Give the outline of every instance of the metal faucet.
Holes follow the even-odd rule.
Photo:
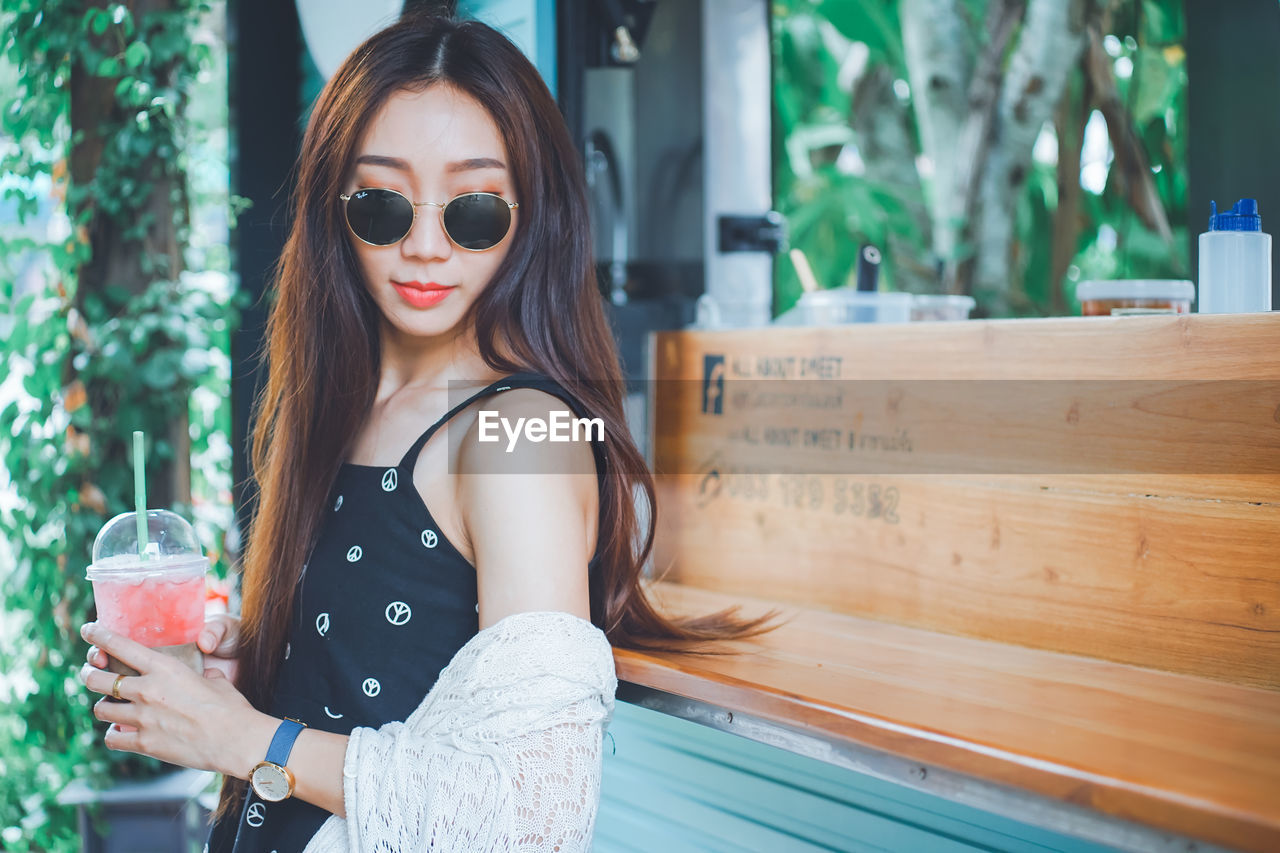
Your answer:
[[[585,146],[585,161],[587,184],[594,194],[598,193],[601,182],[608,185],[611,204],[610,217],[612,229],[612,255],[609,270],[611,281],[611,301],[616,305],[623,305],[628,301],[625,287],[627,276],[628,244],[628,225],[622,190],[621,174],[614,147],[607,133],[602,129],[597,128],[588,134]]]

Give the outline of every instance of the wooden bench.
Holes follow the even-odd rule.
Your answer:
[[[1230,848],[1254,851],[1280,850],[1280,315],[1095,318],[657,334],[653,340],[651,435],[659,492],[655,596],[673,613],[703,613],[740,603],[748,615],[778,606],[789,621],[774,633],[731,645],[747,654],[720,657],[616,651],[621,698],[1076,836],[1128,849]],[[1028,404],[1006,408],[1001,387]]]

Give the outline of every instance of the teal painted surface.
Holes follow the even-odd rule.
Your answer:
[[[459,16],[475,18],[497,28],[510,38],[535,65],[554,97],[556,93],[556,49],[555,0],[459,0],[457,8]],[[304,128],[314,102],[325,82],[304,42],[302,46],[300,61],[302,73],[301,99],[302,113],[299,126]]]
[[[556,53],[555,0],[459,0],[457,7],[458,14],[484,21],[507,35],[535,65],[553,95],[556,96]]]
[[[944,853],[979,850],[1031,852],[1102,853],[1112,848],[1081,841],[720,731],[618,701],[604,746],[604,778],[593,848],[596,853],[623,851],[771,851],[922,851]]]
[[[299,60],[301,69],[301,85],[300,100],[301,108],[298,124],[298,137],[300,141],[303,136],[316,100],[325,85],[326,80],[318,69],[310,51],[303,39]]]

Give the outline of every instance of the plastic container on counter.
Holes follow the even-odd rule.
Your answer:
[[[948,321],[967,320],[976,304],[974,297],[962,295],[930,294],[915,294],[912,299],[910,319],[914,321]]]
[[[822,326],[855,323],[905,323],[911,320],[912,293],[858,291],[852,288],[842,287],[802,293],[794,307],[774,320],[776,325]]]
[[[1081,304],[1083,316],[1104,316],[1154,314],[1173,314],[1190,313],[1192,302],[1195,296],[1195,284],[1185,280],[1104,280],[1081,282],[1076,289],[1076,297]]]
[[[753,300],[733,301],[720,300],[705,292],[696,300],[694,327],[704,329],[727,329],[760,327],[769,325],[770,306],[767,301],[762,302]]]
[[[1238,201],[1230,211],[1218,212],[1215,203],[1211,203],[1208,231],[1199,235],[1199,295],[1197,309],[1199,313],[1239,313],[1266,312],[1271,310],[1272,273],[1271,266],[1271,236],[1261,230],[1261,219],[1256,199],[1246,198]]]

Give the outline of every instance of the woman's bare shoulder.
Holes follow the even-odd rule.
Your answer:
[[[589,618],[587,567],[596,542],[599,501],[593,454],[589,442],[565,429],[566,440],[551,440],[552,420],[568,409],[556,396],[534,389],[514,389],[493,399],[493,418],[485,420],[484,409],[477,414],[477,429],[469,431],[458,456],[458,507],[475,555],[482,627],[519,611],[562,611]],[[489,432],[497,440],[485,441],[483,423],[497,423]]]
[[[470,414],[468,427],[458,448],[457,469],[460,474],[522,473],[596,476],[596,469],[592,443],[603,440],[603,422],[577,415],[565,401],[550,393],[536,388],[516,388],[478,402]]]

